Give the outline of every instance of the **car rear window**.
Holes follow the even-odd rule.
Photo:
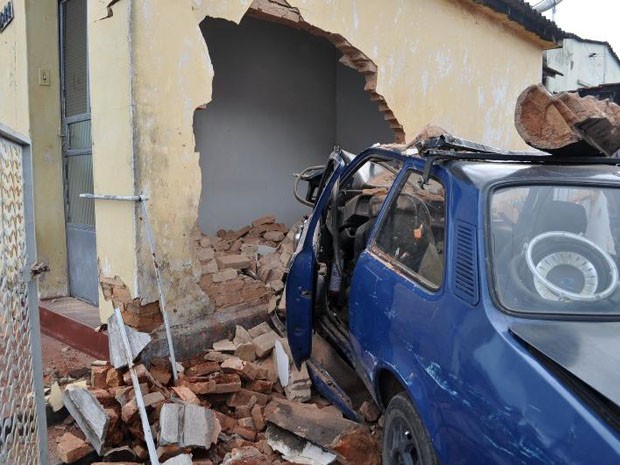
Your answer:
[[[522,185],[497,189],[491,194],[490,219],[492,266],[495,292],[502,306],[510,310],[527,313],[596,315],[601,314],[620,314],[620,293],[618,289],[618,248],[620,244],[620,189],[593,186],[562,185]]]

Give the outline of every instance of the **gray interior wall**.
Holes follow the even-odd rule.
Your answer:
[[[194,129],[202,174],[202,191],[199,212],[199,224],[203,233],[212,234],[219,229],[236,229],[263,215],[274,213],[279,221],[291,225],[310,210],[297,202],[292,195],[293,178],[291,174],[311,165],[323,164],[336,142],[349,151],[360,150],[378,140],[393,141],[393,133],[363,88],[364,78],[338,63],[339,53],[328,41],[282,25],[246,18],[239,25],[221,20],[207,19],[201,25],[215,71],[212,100],[205,109],[195,113]]]
[[[364,149],[376,143],[390,143],[395,141],[395,133],[384,118],[384,114],[379,111],[377,102],[372,101],[368,93],[364,91],[365,79],[363,75],[350,68],[338,63],[337,67],[336,112],[336,136],[337,144],[348,151],[354,153],[359,153]]]
[[[205,110],[196,112],[194,128],[203,177],[199,222],[203,232],[210,234],[221,228],[238,228],[265,214],[275,214],[279,221],[292,224],[309,210],[292,198],[293,174],[310,165],[322,164],[332,149],[335,138],[335,50],[328,42],[284,26],[246,18],[238,25],[220,20],[207,20],[201,24],[214,68],[213,97]]]

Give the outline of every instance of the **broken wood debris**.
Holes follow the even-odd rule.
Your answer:
[[[167,360],[155,359],[149,368],[141,363],[138,356],[133,367],[114,368],[111,364],[97,362],[91,367],[90,384],[78,383],[65,390],[64,397],[70,412],[86,436],[88,450],[94,447],[105,463],[139,464],[149,460],[148,432],[153,432],[157,464],[222,465],[309,463],[326,464],[338,460],[343,464],[374,465],[373,457],[378,457],[377,446],[367,427],[344,419],[339,411],[325,400],[312,395],[308,373],[304,366],[298,371],[293,363],[286,339],[279,338],[268,323],[264,323],[249,329],[238,327],[233,340],[220,341],[192,359],[181,362],[184,372],[179,374],[177,385],[172,385],[171,366]],[[67,459],[85,452],[84,444],[67,439],[64,444]],[[252,362],[233,354],[245,346],[252,348],[255,358]],[[141,422],[137,391],[142,400],[148,431]],[[282,378],[286,380],[286,387],[281,384],[276,367],[281,364]],[[308,428],[299,430],[300,423]],[[303,405],[300,400],[311,402]]]
[[[515,125],[519,133],[526,143],[535,148],[555,154],[580,156],[599,155],[613,156],[620,148],[620,106],[608,100],[599,100],[592,96],[582,97],[575,93],[564,92],[553,96],[541,85],[534,85],[527,88],[518,98],[515,111]]]

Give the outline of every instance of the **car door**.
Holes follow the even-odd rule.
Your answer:
[[[370,158],[380,158],[385,160],[402,159],[400,155],[386,150],[378,149],[367,149],[346,165],[342,155],[338,163],[320,195],[311,217],[306,226],[290,267],[286,287],[287,323],[288,340],[292,355],[297,364],[309,358],[312,348],[313,316],[317,294],[321,287],[317,282],[317,274],[318,231],[321,221],[325,221],[328,209],[334,204],[334,199],[338,195],[340,179],[346,179],[353,173],[365,164]]]
[[[322,214],[328,206],[333,188],[346,165],[345,160],[341,153],[336,152],[331,155],[320,183],[319,195],[312,214],[305,224],[297,248],[291,261],[286,284],[287,330],[288,341],[295,363],[300,363],[310,356],[312,342],[314,297],[316,284],[316,241],[317,225]]]
[[[350,295],[349,326],[351,343],[358,372],[364,377],[368,386],[375,384],[371,378],[378,365],[387,365],[403,373],[403,377],[412,376],[417,372],[416,357],[427,357],[431,360],[438,359],[431,352],[438,349],[431,345],[420,347],[423,340],[431,339],[441,324],[438,315],[444,291],[444,247],[446,226],[445,215],[446,191],[438,179],[431,179],[422,189],[422,172],[416,169],[404,169],[384,206],[370,237],[370,244],[361,255],[354,272]]]

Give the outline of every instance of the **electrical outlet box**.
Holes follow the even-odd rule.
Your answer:
[[[51,84],[51,78],[50,74],[51,74],[49,69],[39,69],[39,85],[44,86],[50,86]]]

